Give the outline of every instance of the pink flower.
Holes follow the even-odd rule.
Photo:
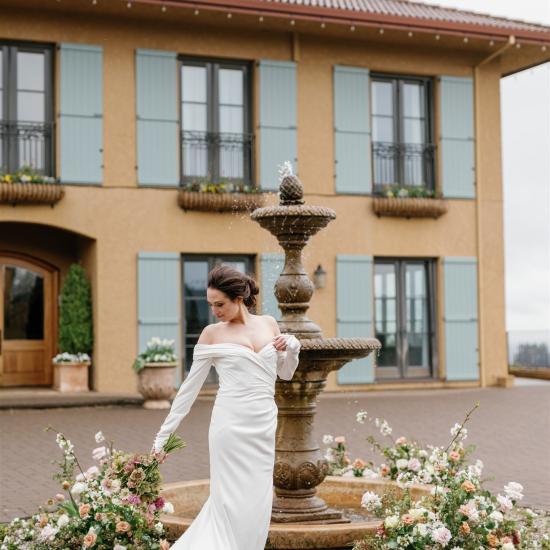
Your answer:
[[[339,436],[333,439],[336,444],[340,444],[344,445],[346,442],[346,438],[343,436]]]
[[[85,535],[83,542],[84,547],[88,548],[94,546],[96,542],[97,538],[97,534],[91,530]]]
[[[140,499],[139,495],[133,494],[129,494],[126,498],[126,500],[129,504],[138,505],[141,503],[141,499]]]
[[[154,502],[154,504],[157,510],[163,508],[165,504],[165,500],[164,498],[159,496]]]
[[[451,538],[451,533],[445,526],[441,526],[431,531],[431,537],[434,542],[439,544],[444,547],[448,544]]]
[[[404,436],[400,437],[396,440],[395,444],[401,446],[399,445],[404,445],[408,442],[407,441],[406,437],[402,437]]]
[[[451,451],[449,454],[449,459],[454,462],[455,462],[459,461],[460,457],[460,454],[456,451]]]
[[[170,544],[167,540],[163,539],[160,543],[160,550],[167,550],[170,548]]]

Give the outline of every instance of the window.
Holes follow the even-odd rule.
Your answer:
[[[250,94],[250,67],[248,63],[234,62],[222,62],[182,59],[181,72],[182,183],[224,182],[235,187],[252,184],[252,162],[253,138],[251,133]]]
[[[26,165],[45,175],[53,175],[53,136],[52,47],[32,44],[0,44],[0,171],[13,173]]]
[[[408,187],[424,187],[434,190],[434,152],[431,111],[432,107],[432,84],[430,79],[410,77],[392,77],[373,74],[371,87],[372,93],[372,120],[373,178],[375,191],[381,191],[386,185],[396,185]]]
[[[183,333],[184,349],[184,367],[186,374],[191,367],[194,347],[204,327],[215,321],[207,302],[206,297],[207,277],[210,270],[218,264],[228,265],[243,272],[251,273],[253,269],[253,258],[245,256],[183,256],[183,285],[184,319]],[[208,383],[217,383],[216,373],[213,369],[207,380]]]
[[[374,288],[375,298],[375,335],[382,345],[382,349],[377,361],[377,379],[406,378],[419,378],[433,376],[435,369],[435,319],[434,262],[423,260],[398,260],[376,259]]]

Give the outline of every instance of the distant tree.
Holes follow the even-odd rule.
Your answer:
[[[517,352],[514,357],[514,364],[518,365],[536,367],[543,367],[550,366],[550,353],[546,343],[537,344],[531,343],[526,343],[524,344],[520,344]]]

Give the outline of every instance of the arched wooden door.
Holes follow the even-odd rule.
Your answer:
[[[21,257],[0,254],[0,386],[52,385],[52,359],[55,348],[56,328],[56,318],[55,297],[57,290],[56,272],[44,264]]]

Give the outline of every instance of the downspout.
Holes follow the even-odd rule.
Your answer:
[[[482,273],[483,258],[482,251],[482,243],[480,195],[481,186],[480,167],[479,159],[481,158],[480,141],[478,133],[480,114],[480,100],[479,71],[480,67],[492,61],[500,56],[507,50],[516,44],[515,36],[510,35],[505,45],[504,45],[474,65],[474,117],[475,139],[475,160],[476,172],[475,176],[476,188],[476,239],[478,266],[477,288],[478,292],[478,340],[480,371],[480,383],[481,387],[486,387],[486,382],[485,359],[486,355],[485,350],[486,346],[483,338],[484,330],[484,305],[483,307],[484,287]]]

